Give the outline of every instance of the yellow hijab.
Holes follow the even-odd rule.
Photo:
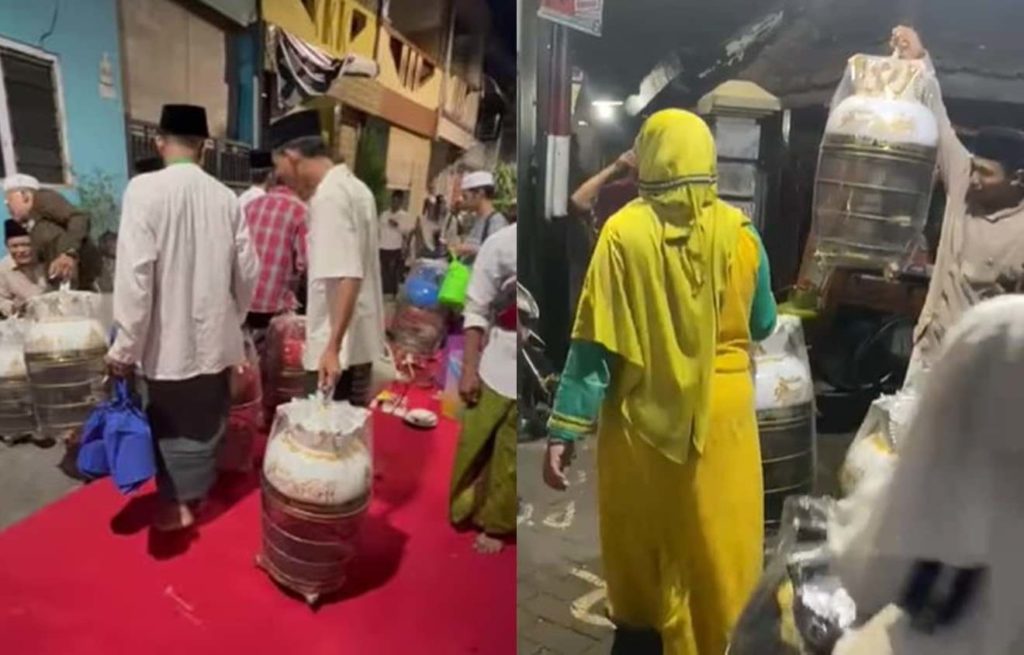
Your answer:
[[[573,339],[597,342],[621,360],[604,411],[614,411],[652,445],[673,461],[684,462],[691,446],[703,450],[709,413],[709,399],[721,298],[739,231],[747,221],[741,212],[718,200],[716,185],[717,168],[714,141],[706,124],[697,115],[681,110],[665,110],[647,119],[636,140],[640,197],[607,221],[594,253],[579,301]]]

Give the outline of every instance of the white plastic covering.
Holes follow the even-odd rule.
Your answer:
[[[27,310],[30,326],[25,337],[25,353],[36,354],[96,350],[104,348],[108,341],[101,321],[102,311],[102,300],[100,294],[61,290],[37,296],[28,302]]]
[[[779,409],[813,402],[813,384],[801,322],[797,316],[781,315],[778,319],[776,328],[772,335],[756,346],[755,353],[757,410]]]
[[[834,95],[825,133],[867,138],[892,143],[914,144],[934,148],[938,142],[938,127],[933,114],[921,102],[929,88],[929,76],[923,62],[859,54],[850,58],[843,80]]]
[[[314,504],[337,505],[348,503],[368,495],[372,482],[372,458],[370,444],[370,411],[346,403],[324,402],[318,397],[293,400],[278,408],[264,460],[264,473],[268,481],[283,494],[293,499]]]
[[[23,379],[27,377],[27,372],[24,357],[24,338],[28,325],[23,319],[12,318],[0,322],[0,378],[9,379]]]

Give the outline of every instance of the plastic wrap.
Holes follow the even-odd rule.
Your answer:
[[[829,518],[835,507],[831,499],[806,496],[792,496],[785,502],[779,540],[767,568],[739,619],[728,650],[729,655],[829,655],[837,642],[856,621],[856,607],[832,569],[831,551],[828,546]]]
[[[0,322],[0,437],[12,440],[27,436],[36,431],[36,422],[24,354],[24,339],[27,323],[20,319],[12,318]]]
[[[370,412],[346,403],[325,403],[321,397],[294,400],[278,408],[264,460],[261,500],[262,510],[263,546],[256,562],[279,584],[304,596],[309,604],[315,604],[322,595],[338,591],[345,584],[348,563],[357,550],[360,525],[367,512],[372,492],[372,458]]]
[[[448,347],[444,355],[444,365],[439,371],[439,385],[442,390],[441,397],[441,407],[443,415],[449,418],[458,419],[463,411],[463,402],[459,393],[459,386],[461,378],[464,342],[462,337],[450,337]]]
[[[264,460],[264,476],[281,494],[294,500],[317,505],[345,505],[369,497],[372,482],[371,429],[368,411],[343,402],[324,402],[317,398],[295,399],[278,408]]]
[[[244,472],[251,471],[254,457],[254,446],[264,425],[262,390],[259,359],[252,336],[247,335],[245,341],[245,361],[231,370],[231,405],[227,432],[218,457],[218,465],[221,470]]]
[[[108,339],[102,324],[103,300],[99,294],[62,290],[34,297],[27,304],[28,329],[25,338],[25,361],[29,376],[34,407],[40,432],[48,438],[73,438],[92,412],[108,395],[105,358]]]
[[[839,473],[840,487],[844,495],[853,495],[858,486],[866,482],[883,483],[892,475],[906,431],[917,405],[918,394],[915,389],[906,387],[894,395],[883,395],[873,402],[850,447]]]
[[[25,352],[35,354],[57,354],[69,351],[92,351],[106,348],[107,339],[101,319],[102,311],[102,298],[96,293],[61,290],[40,295],[28,301],[26,311],[30,326],[25,336]]]
[[[425,387],[433,386],[435,372],[440,362],[439,352],[447,329],[447,313],[438,303],[438,291],[447,267],[447,263],[430,260],[418,260],[404,285],[394,312],[390,319],[388,332],[395,363],[402,375],[418,386]]]
[[[817,240],[815,255],[821,271],[840,265],[891,272],[902,268],[919,244],[927,216],[931,198],[938,139],[937,121],[923,102],[930,91],[932,77],[920,62],[859,54],[850,58],[844,79],[834,97],[823,138],[815,183],[813,232]]]
[[[800,318],[782,315],[773,334],[756,346],[754,355],[756,404],[764,481],[765,521],[769,533],[778,527],[785,498],[791,495],[811,492],[816,474],[816,436],[814,422],[813,382]]]
[[[302,363],[305,345],[306,329],[305,317],[292,314],[283,314],[272,319],[267,333],[265,358],[262,363],[264,376],[264,400],[268,413],[271,417],[277,406],[304,395],[305,389],[303,380],[305,373]]]
[[[27,371],[24,359],[24,342],[28,324],[24,319],[13,318],[0,321],[0,380],[27,380]]]

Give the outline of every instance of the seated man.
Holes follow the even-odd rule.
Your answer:
[[[4,178],[5,201],[11,217],[26,228],[31,237],[33,248],[39,261],[45,265],[48,277],[60,282],[69,282],[75,289],[92,290],[101,271],[102,263],[99,251],[89,235],[90,227],[90,218],[88,214],[72,204],[56,191],[41,187],[37,179],[29,175],[19,174]]]
[[[7,318],[18,314],[29,299],[47,290],[47,278],[45,269],[36,259],[29,232],[21,224],[9,219],[5,223],[5,241],[9,256],[10,266],[0,267],[0,315]]]

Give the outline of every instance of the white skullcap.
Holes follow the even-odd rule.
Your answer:
[[[466,174],[462,179],[461,188],[464,190],[478,189],[484,187],[493,187],[495,184],[493,174],[488,171],[477,171]]]
[[[17,190],[38,190],[40,187],[40,183],[35,177],[24,174],[17,174],[4,178],[3,187],[5,193]]]

